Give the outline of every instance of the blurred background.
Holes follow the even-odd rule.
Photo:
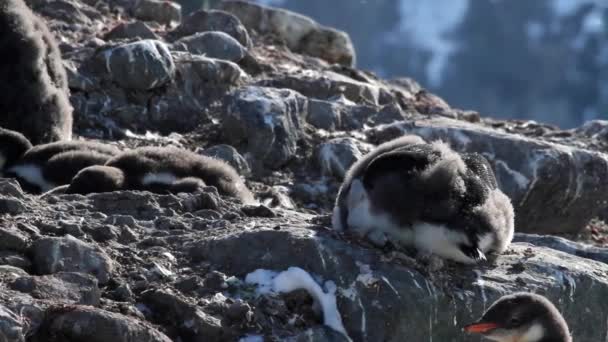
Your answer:
[[[454,107],[477,110],[484,115],[500,118],[527,119],[550,123],[565,129],[575,127],[588,120],[608,118],[608,0],[265,0],[256,2],[292,10],[314,18],[319,23],[346,31],[350,34],[357,52],[357,67],[375,72],[384,78],[412,77],[426,88],[446,99]],[[180,0],[185,14],[200,7],[212,8],[219,0]]]

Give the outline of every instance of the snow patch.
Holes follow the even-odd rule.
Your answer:
[[[321,287],[313,278],[309,273],[298,267],[289,267],[287,270],[279,273],[271,270],[260,269],[248,274],[245,278],[245,282],[249,284],[256,284],[258,294],[281,293],[287,293],[295,290],[302,289],[306,290],[321,307],[323,312],[324,324],[343,334],[350,340],[342,322],[337,306],[335,293],[337,288],[334,282],[330,281],[326,281],[324,285],[326,293]]]

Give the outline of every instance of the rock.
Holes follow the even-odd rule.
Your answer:
[[[608,295],[608,265],[552,250],[523,243],[514,243],[508,251],[493,262],[473,268],[459,266],[424,275],[408,264],[408,257],[393,257],[374,249],[364,249],[340,240],[331,238],[329,234],[287,224],[276,230],[271,227],[260,227],[245,231],[226,231],[207,239],[202,239],[190,245],[189,252],[194,261],[204,260],[222,272],[242,277],[258,269],[282,271],[294,266],[302,268],[314,276],[319,281],[333,281],[337,287],[337,303],[342,322],[353,341],[397,341],[406,336],[412,341],[469,341],[468,337],[461,332],[461,326],[479,314],[501,295],[517,291],[539,292],[548,296],[564,314],[574,335],[574,340],[597,341],[604,338],[608,323],[605,319],[608,309],[598,298]],[[272,253],[267,253],[267,246],[273,246]],[[247,250],[247,253],[233,253],[238,250]],[[591,316],[582,313],[593,312]]]
[[[335,177],[342,180],[350,166],[363,157],[363,155],[358,148],[355,139],[349,138],[336,138],[320,145],[316,154],[317,162],[320,166],[322,175]]]
[[[404,134],[416,134],[428,140],[441,139],[450,143],[455,150],[482,153],[492,165],[500,187],[512,200],[515,210],[516,229],[520,232],[540,233],[579,232],[606,204],[605,194],[608,189],[608,185],[605,181],[608,176],[608,158],[599,153],[577,148],[560,145],[506,133],[460,121],[443,119],[425,119],[397,123],[372,130],[373,134],[383,137],[382,142]]]
[[[147,25],[143,22],[139,21],[134,21],[130,22],[126,22],[120,23],[114,27],[107,33],[103,37],[106,41],[125,39],[134,39],[132,38],[146,39],[159,40],[158,35]]]
[[[306,99],[296,92],[286,89],[265,88],[248,86],[234,92],[229,100],[226,113],[222,123],[222,130],[230,144],[251,155],[253,164],[249,164],[255,169],[260,164],[271,169],[278,169],[293,157],[297,149],[297,140],[300,134],[301,122],[307,110],[307,104]]]
[[[239,42],[242,46],[251,47],[252,45],[248,32],[237,17],[227,12],[216,10],[204,11],[206,10],[198,10],[185,17],[180,26],[170,33],[170,36],[176,39],[187,36],[190,36],[200,32],[215,31],[223,32],[231,36]]]
[[[34,342],[40,342],[45,341],[52,342],[66,341],[61,336],[66,336],[69,340],[78,341],[101,342],[113,341],[114,342],[171,342],[171,339],[148,324],[127,316],[90,307],[73,305],[75,306],[62,307],[48,310],[46,314],[47,318],[45,324],[47,328],[34,336]]]
[[[18,252],[23,252],[27,247],[28,242],[28,238],[20,231],[14,227],[0,227],[0,250],[10,250]]]
[[[162,24],[169,25],[181,22],[181,5],[173,1],[163,0],[138,0],[132,10],[134,16],[140,20],[149,21],[155,21]]]
[[[111,273],[113,268],[113,262],[104,252],[70,235],[60,238],[46,237],[36,240],[31,248],[31,251],[34,267],[38,274],[51,274],[59,272],[77,272],[90,273],[94,275],[102,285],[108,282]]]
[[[537,246],[546,247],[583,258],[589,259],[608,264],[608,248],[604,247],[598,247],[575,242],[558,236],[543,235],[519,233],[516,233],[514,237],[513,241],[530,243]]]
[[[233,147],[229,145],[223,144],[215,145],[198,152],[200,154],[216,158],[222,160],[226,162],[236,169],[239,174],[246,176],[250,174],[251,172],[250,168],[245,158]]]
[[[8,198],[0,194],[0,214],[6,214],[15,216],[27,211],[27,207],[24,202],[18,199],[10,197]]]
[[[11,251],[0,251],[0,265],[6,265],[11,266],[23,269],[30,269],[31,263],[29,259],[23,255],[23,254]]]
[[[86,14],[92,15],[91,16],[96,19],[101,19],[101,14],[91,7],[78,1],[68,0],[55,0],[46,3],[42,6],[37,7],[36,10],[42,15],[69,23],[74,24],[85,25],[87,26],[92,24],[91,18]]]
[[[204,57],[227,60],[233,62],[238,62],[244,58],[246,54],[245,48],[233,37],[223,32],[217,31],[213,31],[209,32],[200,32],[190,36],[183,37],[172,44],[173,50],[182,51],[186,51],[198,55],[204,55]]]
[[[591,120],[586,122],[581,126],[575,129],[574,128],[574,132],[580,135],[601,140],[608,141],[608,120]]]
[[[270,79],[263,80],[257,83],[263,86],[292,89],[308,97],[326,100],[344,95],[349,100],[359,104],[365,104],[373,106],[379,105],[380,90],[378,86],[358,81],[343,75],[330,71],[319,72],[319,71],[306,70],[277,76]]]
[[[92,91],[99,89],[99,83],[97,78],[87,76],[78,69],[74,62],[65,60],[63,62],[66,72],[68,80],[68,84],[69,88],[73,90]]]
[[[338,332],[328,327],[324,326],[316,326],[296,335],[292,337],[286,338],[285,341],[292,342],[348,342],[349,340],[345,336]]]
[[[241,211],[246,215],[250,217],[276,217],[276,215],[274,211],[268,207],[264,205],[246,205],[242,207],[241,206]]]
[[[3,305],[0,305],[0,337],[2,337],[2,341],[11,342],[22,342],[26,341],[24,333],[26,322],[24,322],[20,314],[14,312],[8,308]]]
[[[3,196],[10,197],[18,199],[24,199],[25,197],[20,185],[16,179],[10,178],[11,179],[4,178],[0,178],[0,192]]]
[[[201,88],[207,86],[221,86],[226,87],[237,84],[241,81],[247,78],[247,74],[236,64],[229,61],[205,57],[198,55],[192,55],[188,53],[177,53],[175,56],[178,74],[176,78],[176,83],[181,84],[180,88],[187,94],[196,95]]]
[[[113,81],[122,87],[129,89],[146,90],[158,87],[168,82],[173,78],[175,71],[175,67],[172,56],[164,43],[157,40],[146,39],[103,50],[102,57],[107,72]]]
[[[227,0],[220,3],[219,8],[236,15],[249,30],[254,30],[263,34],[273,34],[284,40],[292,51],[305,54],[323,59],[331,63],[337,63],[351,66],[355,64],[355,50],[348,34],[342,31],[320,25],[310,18],[290,11],[265,6],[241,0]]]
[[[150,307],[153,311],[158,313],[158,320],[165,321],[169,318],[175,322],[179,322],[179,325],[174,328],[182,339],[195,342],[200,341],[225,341],[229,338],[223,328],[220,319],[209,315],[196,306],[188,303],[175,295],[166,291],[160,290],[154,290],[143,293],[143,300],[146,305]]]
[[[33,297],[37,299],[53,300],[66,303],[99,306],[100,302],[101,292],[98,286],[97,279],[90,275],[79,273],[60,272],[55,274],[46,276],[24,276],[14,280],[9,286],[14,290],[29,294]]]

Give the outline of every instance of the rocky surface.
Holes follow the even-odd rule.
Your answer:
[[[459,328],[476,317],[499,296],[519,289],[545,293],[564,313],[577,341],[602,341],[608,338],[608,309],[602,300],[608,295],[608,255],[602,235],[608,228],[594,216],[606,216],[607,123],[598,121],[567,132],[536,122],[497,121],[475,112],[456,109],[409,78],[387,81],[351,66],[344,40],[327,38],[339,33],[293,13],[236,1],[222,2],[219,10],[195,12],[178,22],[174,13],[135,14],[143,2],[124,0],[38,0],[29,2],[60,39],[75,112],[75,137],[116,144],[121,149],[146,145],[175,146],[224,159],[243,174],[261,205],[247,206],[220,196],[213,187],[194,194],[158,195],[145,192],[116,192],[84,196],[53,193],[37,196],[25,194],[14,180],[0,179],[0,340],[13,341],[250,341],[401,341],[405,335],[413,341],[471,341]],[[475,267],[413,259],[411,251],[380,250],[367,243],[331,231],[329,214],[340,182],[347,168],[375,145],[405,133],[449,141],[456,150],[483,152],[495,168],[500,187],[512,198],[518,214],[516,240],[507,252]],[[255,274],[274,275],[272,289],[248,280]],[[72,17],[64,15],[63,8],[77,9]],[[574,239],[597,244],[591,247]]]

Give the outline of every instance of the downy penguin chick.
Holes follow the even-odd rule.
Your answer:
[[[172,147],[142,147],[124,152],[108,161],[103,167],[89,168],[82,170],[80,174],[72,180],[67,192],[85,194],[95,192],[106,192],[118,190],[141,190],[155,192],[193,192],[207,185],[216,187],[220,194],[239,198],[245,203],[255,203],[254,196],[246,186],[238,173],[226,163],[217,159],[197,154],[193,152]]]
[[[21,132],[35,145],[57,141],[72,139],[73,110],[69,100],[68,81],[61,54],[55,38],[42,19],[32,12],[23,0],[1,0],[0,8],[0,74],[0,126]]]
[[[28,139],[22,134],[18,132],[6,129],[0,127],[0,176],[3,176],[5,168],[9,168],[30,149],[32,148],[32,145]]]
[[[480,334],[490,340],[500,342],[509,342],[513,341],[524,342],[572,342],[568,326],[561,314],[553,304],[545,297],[537,294],[521,292],[504,296],[494,302],[477,322],[464,327],[463,331]]]
[[[509,198],[498,189],[493,171],[485,158],[477,153],[458,154],[441,142],[426,143],[420,137],[405,136],[380,145],[353,165],[347,174],[338,194],[331,222],[335,230],[350,231],[367,237],[375,243],[382,245],[389,239],[398,244],[414,247],[421,252],[434,254],[443,258],[465,263],[475,263],[486,258],[485,253],[502,253],[512,241],[514,226],[514,212]]]
[[[38,194],[48,191],[58,186],[69,184],[73,177],[82,169],[94,165],[102,165],[121,151],[112,146],[94,142],[84,141],[61,141],[52,143],[35,146],[27,151],[16,163],[5,169],[5,176],[17,179],[25,191]]]

